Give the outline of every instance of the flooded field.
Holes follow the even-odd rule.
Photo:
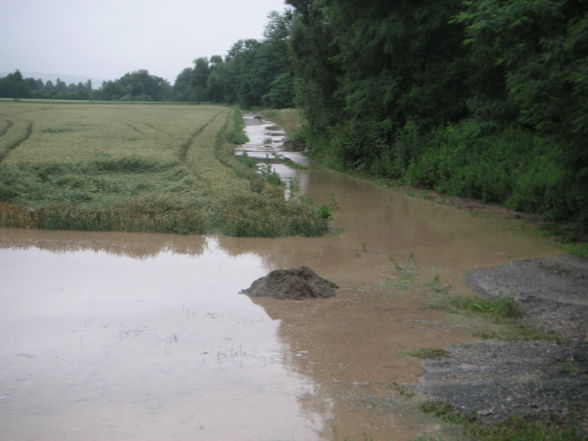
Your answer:
[[[5,229],[0,231],[0,440],[240,440],[412,440],[421,435],[459,440],[459,436],[418,411],[418,399],[410,391],[419,374],[419,361],[405,355],[412,349],[470,341],[472,332],[458,319],[429,308],[424,285],[402,285],[390,282],[396,263],[412,262],[415,278],[426,280],[436,275],[463,292],[462,276],[473,267],[499,264],[513,259],[553,254],[557,251],[528,232],[515,220],[479,215],[381,189],[310,163],[300,154],[282,153],[309,166],[307,170],[275,169],[285,177],[295,179],[302,193],[324,204],[336,200],[335,233],[319,238],[254,239],[219,236],[182,236],[155,234],[91,233]],[[253,300],[238,292],[270,270],[305,265],[342,287],[335,298],[312,301]],[[258,123],[247,127],[250,143],[244,147],[250,156],[263,158],[279,146],[282,135],[267,129],[271,124]]]

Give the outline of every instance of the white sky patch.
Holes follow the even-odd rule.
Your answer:
[[[237,40],[249,38],[261,39],[268,14],[271,10],[283,11],[286,7],[284,0],[110,0],[0,0],[0,72],[11,72],[15,70],[85,76],[106,79],[115,79],[131,71],[146,69],[152,74],[166,78],[172,83],[184,67],[191,67],[194,59],[201,56],[224,55]]]

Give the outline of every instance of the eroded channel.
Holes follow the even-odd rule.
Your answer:
[[[323,204],[335,199],[340,209],[333,214],[339,232],[319,238],[259,239],[141,234],[12,230],[0,229],[0,439],[16,440],[313,440],[365,439],[409,441],[422,434],[458,439],[449,430],[418,411],[410,386],[418,380],[419,362],[405,355],[409,350],[469,341],[471,332],[461,321],[429,308],[422,285],[387,283],[398,262],[412,262],[416,277],[426,279],[435,274],[463,292],[462,275],[473,267],[499,264],[510,260],[555,254],[551,245],[528,233],[518,220],[479,215],[378,188],[321,167],[296,154],[283,153],[310,166],[307,170],[276,169],[281,175],[297,180],[301,192]],[[308,301],[252,300],[238,292],[271,270],[306,265],[341,286],[336,298]],[[248,126],[249,154],[272,155],[271,146],[280,144],[280,134],[267,134],[270,122]]]

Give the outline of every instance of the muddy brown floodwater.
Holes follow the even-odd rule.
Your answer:
[[[471,332],[459,320],[428,308],[422,285],[402,287],[384,282],[396,263],[413,258],[419,268],[415,277],[428,278],[434,273],[466,292],[462,279],[466,270],[521,258],[551,255],[557,250],[529,233],[515,220],[482,216],[375,187],[311,163],[297,154],[280,153],[311,165],[307,170],[287,170],[287,175],[297,181],[302,193],[327,204],[333,197],[340,207],[333,220],[340,231],[321,238],[262,239],[144,234],[0,230],[0,440],[20,441],[115,440],[258,440],[411,440],[422,434],[457,439],[447,428],[419,412],[410,385],[417,381],[420,363],[404,354],[414,349],[469,341]],[[252,299],[238,292],[271,270],[306,265],[341,287],[335,298],[308,301]],[[247,125],[251,143],[244,148],[262,158],[272,146],[279,150],[281,134],[267,135],[267,124]]]

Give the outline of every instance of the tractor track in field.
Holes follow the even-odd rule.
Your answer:
[[[0,129],[0,137],[6,134],[8,131],[13,125],[12,121],[3,118],[3,122],[4,120],[6,122],[6,126]]]
[[[157,127],[149,123],[147,123],[143,122],[142,125],[147,127],[152,130],[158,133],[162,133],[168,136],[169,137],[174,138],[175,136],[171,133],[163,129]]]
[[[125,125],[133,131],[137,133],[145,136],[146,134],[135,126],[129,123],[125,123],[127,124]]]
[[[180,147],[179,154],[179,159],[183,164],[186,160],[186,158],[191,146],[196,138],[198,136],[211,124],[215,121],[214,120],[223,112],[217,112],[212,118],[190,135],[190,137],[184,141]]]
[[[32,134],[34,125],[32,121],[25,120],[27,124],[23,136],[16,139],[10,143],[5,147],[4,151],[0,152],[0,163],[5,159],[7,155],[18,147],[24,142],[29,139]]]

